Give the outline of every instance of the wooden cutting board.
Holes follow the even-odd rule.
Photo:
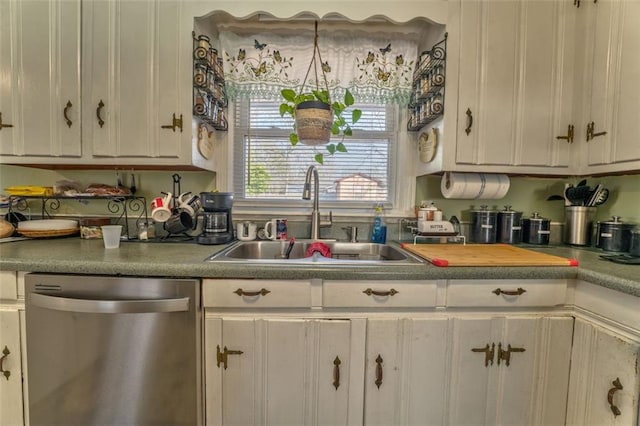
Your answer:
[[[578,260],[570,259],[538,252],[506,244],[417,244],[403,243],[402,248],[424,259],[437,266],[557,266],[578,266]]]

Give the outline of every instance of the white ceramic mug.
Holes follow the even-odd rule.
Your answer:
[[[191,216],[195,216],[201,206],[201,201],[198,195],[191,195],[191,192],[187,192],[180,195],[178,198],[179,205],[177,209],[185,211],[191,215]]]
[[[154,220],[155,221],[160,223],[165,222],[170,218],[172,214],[170,204],[171,204],[172,194],[168,193],[163,197],[155,197],[151,203],[151,215]]]
[[[287,240],[287,219],[280,218],[278,219],[272,219],[266,222],[264,229],[265,235],[268,239],[273,240]]]
[[[257,226],[255,223],[246,221],[248,222],[239,222],[236,227],[237,234],[237,238],[241,241],[251,241],[256,239],[257,233]]]

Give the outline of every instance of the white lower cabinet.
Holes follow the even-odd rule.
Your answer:
[[[242,317],[223,317],[207,318],[205,322],[206,416],[208,425],[333,425],[362,424],[362,360],[364,341],[364,320],[344,320]]]
[[[571,377],[567,418],[567,425],[629,425],[639,425],[638,402],[640,395],[640,340],[626,337],[616,330],[593,324],[581,319],[576,319],[572,354]]]
[[[454,318],[451,336],[452,340],[451,355],[451,377],[449,386],[448,417],[445,423],[455,425],[513,424],[532,425],[564,425],[566,406],[566,397],[568,385],[573,318],[558,316],[520,316],[516,314],[501,317],[481,316],[469,314]]]
[[[423,425],[446,424],[446,397],[445,392],[448,373],[448,347],[450,320],[446,318],[408,318],[374,319],[367,320],[364,425]]]
[[[24,424],[22,373],[20,326],[21,321],[20,312],[16,309],[5,309],[0,306],[0,425],[6,426],[20,425]]]

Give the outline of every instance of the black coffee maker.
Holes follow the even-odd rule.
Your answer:
[[[196,239],[197,243],[202,244],[224,244],[234,240],[233,231],[232,214],[231,214],[233,198],[233,193],[217,192],[201,192],[200,197],[203,211],[200,215],[203,221],[202,233]]]

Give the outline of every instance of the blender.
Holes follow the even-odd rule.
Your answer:
[[[232,216],[231,212],[233,199],[233,193],[217,192],[201,192],[200,197],[203,211],[200,215],[203,221],[203,230],[196,240],[198,244],[224,244],[234,240],[233,231]]]

